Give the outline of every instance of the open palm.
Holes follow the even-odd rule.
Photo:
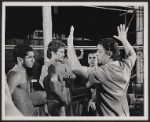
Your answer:
[[[113,37],[121,41],[124,41],[122,40],[127,39],[127,35],[128,27],[126,29],[124,24],[122,25],[121,23],[121,25],[117,27],[118,32],[118,36],[114,35]]]

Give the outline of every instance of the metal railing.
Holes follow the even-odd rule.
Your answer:
[[[97,49],[96,46],[74,46],[75,49],[78,50],[82,49],[85,50],[96,50]],[[44,50],[44,48],[49,48],[46,46],[42,46],[34,45],[30,45],[33,49],[38,50]],[[5,49],[13,49],[15,46],[16,45],[5,45]],[[139,48],[143,48],[143,46],[132,46],[134,49]],[[119,46],[118,45],[119,49],[124,49],[124,47],[123,46]],[[67,50],[67,45],[66,48]]]

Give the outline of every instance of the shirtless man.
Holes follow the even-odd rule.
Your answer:
[[[5,116],[23,116],[19,110],[17,109],[12,100],[10,92],[8,87],[7,80],[5,77]]]
[[[25,116],[32,116],[38,113],[34,113],[37,112],[34,108],[31,97],[30,98],[29,91],[29,84],[28,77],[26,71],[27,68],[32,68],[35,62],[33,49],[28,45],[22,44],[15,46],[13,52],[13,57],[15,62],[15,66],[8,72],[7,76],[7,80],[10,92],[11,96],[12,94],[12,99],[15,105],[21,113]]]
[[[46,92],[47,104],[48,111],[49,115],[54,116],[65,116],[65,106],[67,103],[66,89],[65,84],[65,80],[64,82],[62,76],[60,72],[59,65],[64,59],[65,45],[64,43],[58,40],[53,40],[55,41],[50,42],[48,46],[47,55],[48,58],[50,59],[48,63],[47,63],[43,66],[41,75],[40,79],[41,83],[43,83],[44,88]]]

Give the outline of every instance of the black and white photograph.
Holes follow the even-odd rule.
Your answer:
[[[12,2],[2,2],[2,57],[2,80],[1,84],[2,100],[2,120],[54,120],[87,120],[91,121],[98,120],[148,120],[149,113],[148,112],[148,45],[148,2],[49,2]]]

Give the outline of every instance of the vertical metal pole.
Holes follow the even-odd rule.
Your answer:
[[[128,13],[125,13],[125,27],[127,27],[127,15],[126,14]],[[125,52],[125,60],[127,58],[127,54]],[[126,11],[126,6],[125,9]]]
[[[136,11],[136,32],[137,30],[136,35],[136,44],[139,45],[143,45],[144,36],[143,35],[143,10],[142,12],[143,8],[141,7],[135,7]],[[144,66],[143,51],[143,49],[137,48],[137,60],[136,67],[137,81],[135,82],[139,83],[143,83],[144,79],[144,68],[143,70]]]
[[[46,48],[48,45],[52,40],[52,18],[51,11],[51,7],[44,6],[42,7],[43,15],[43,34],[44,48],[44,63],[46,63],[50,60],[47,58],[47,48]]]

